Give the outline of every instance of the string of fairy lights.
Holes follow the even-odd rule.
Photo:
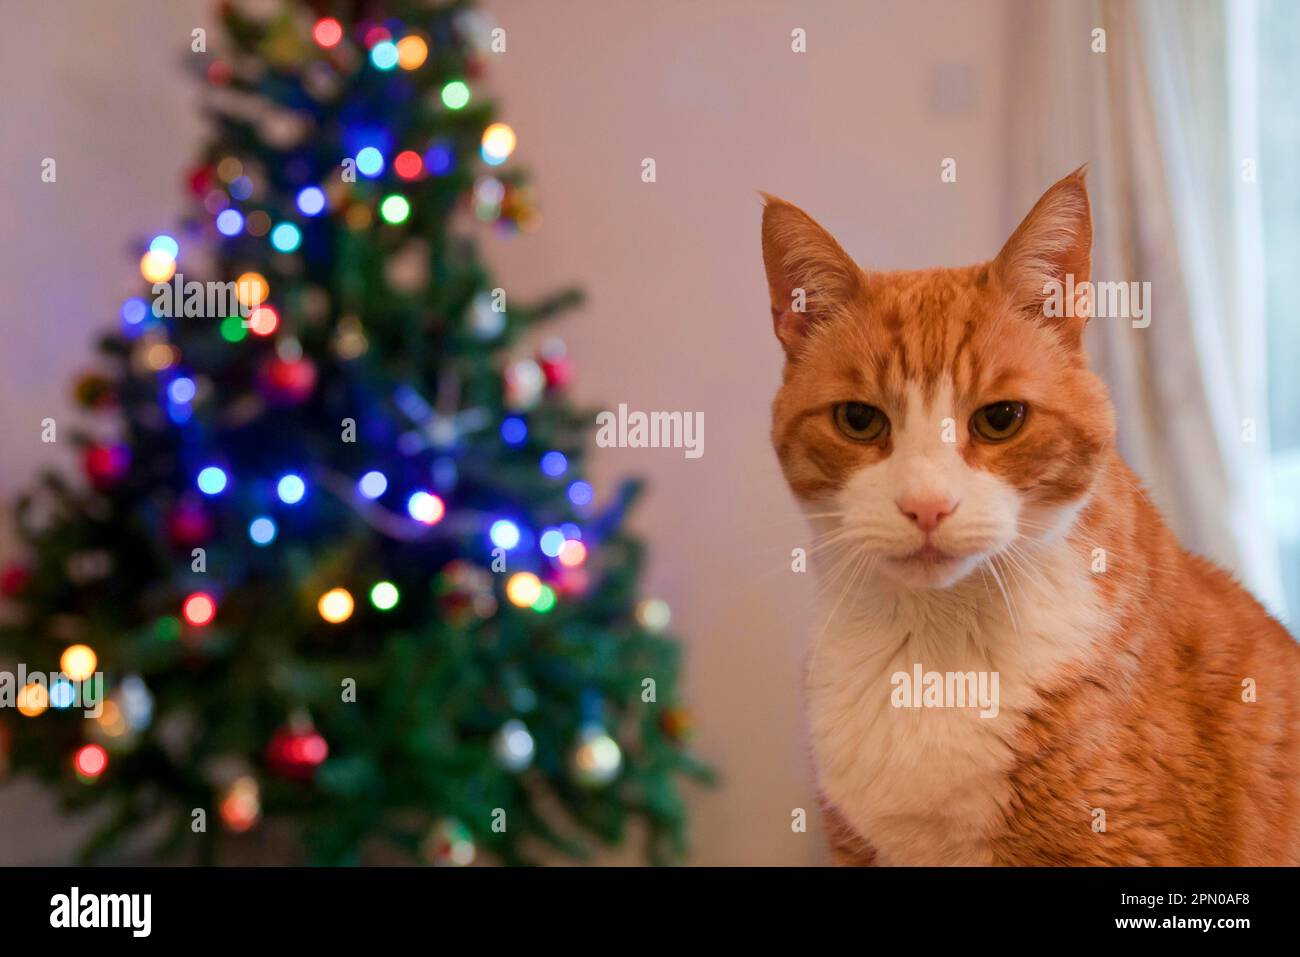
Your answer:
[[[305,221],[336,214],[351,229],[369,228],[375,214],[388,226],[401,226],[413,212],[401,186],[452,172],[457,159],[450,143],[436,138],[419,149],[388,150],[383,142],[367,142],[348,157],[360,178],[390,183],[375,199],[360,198],[338,182],[302,184],[293,194],[296,216],[277,216],[257,206],[257,170],[236,156],[223,156],[196,172],[190,183],[219,241],[265,239],[274,253],[291,257],[303,246]],[[533,530],[512,516],[489,516],[483,523],[488,548],[513,552],[536,549],[549,565],[547,578],[528,570],[511,573],[501,590],[510,604],[545,616],[565,594],[585,591],[588,548],[582,529],[572,521]],[[286,327],[266,275],[250,268],[233,280],[239,310],[219,323],[219,335],[229,344],[275,337],[275,350],[260,382],[269,398],[288,404],[304,401],[315,387],[315,368]],[[138,369],[159,376],[163,406],[171,422],[184,426],[211,385],[186,371],[180,348],[168,340],[162,317],[143,297],[129,297],[120,306],[121,329],[134,345],[131,359]],[[238,476],[220,459],[199,464],[191,478],[200,502],[230,495],[252,484],[260,487],[248,498],[268,504],[247,515],[246,536],[258,548],[271,548],[281,536],[285,510],[304,508],[321,489],[311,473],[299,469],[265,477]],[[526,191],[491,174],[515,152],[518,137],[509,125],[496,121],[482,131],[478,156],[489,170],[472,184],[472,207],[477,218],[532,232],[541,220]],[[562,341],[549,340],[534,357],[509,362],[502,375],[508,414],[499,424],[499,439],[508,447],[524,447],[530,435],[526,415],[547,389],[563,387],[572,375]],[[92,731],[96,739],[76,749],[71,762],[79,779],[92,783],[106,771],[112,746],[131,740],[151,722],[153,699],[139,677],[127,676],[107,702]],[[448,502],[436,487],[399,489],[381,469],[370,469],[348,481],[357,500],[428,530],[448,517]],[[89,644],[75,643],[63,650],[60,676],[48,686],[30,683],[19,691],[18,710],[28,718],[72,706],[78,684],[95,676],[99,658]],[[446,615],[489,617],[496,609],[491,576],[469,561],[456,559],[440,571]],[[328,744],[300,714],[268,744],[267,761],[289,778],[309,771],[328,757]],[[570,763],[577,780],[598,787],[615,778],[623,760],[618,743],[596,722],[584,724]],[[362,38],[369,66],[378,72],[418,70],[429,58],[428,42],[416,32],[396,37],[386,26],[375,25]],[[220,618],[219,589],[190,591],[179,600],[178,615],[161,618],[154,629],[161,635],[208,628]],[[242,774],[223,793],[218,809],[231,831],[248,830],[261,814],[256,781]],[[150,284],[169,284],[177,274],[183,249],[174,235],[154,235],[138,264],[141,277]],[[94,488],[107,490],[129,473],[131,459],[127,445],[91,445],[83,463]],[[498,732],[494,751],[504,767],[519,772],[531,762],[534,741],[523,722],[512,718]],[[586,480],[568,478],[569,461],[561,450],[548,450],[537,463],[548,480],[567,481],[566,498],[580,513],[593,503],[594,490]],[[314,607],[322,622],[338,626],[359,614],[355,585],[332,584],[320,592]],[[168,527],[175,540],[201,540],[213,530],[200,505],[179,506]],[[431,838],[439,856],[473,858],[473,844],[455,820],[440,822]],[[340,317],[333,349],[345,360],[365,352],[366,338],[356,317]],[[359,588],[376,614],[392,613],[403,600],[398,584],[384,578]],[[456,415],[443,415],[412,399],[434,448],[458,431]],[[504,329],[504,317],[479,297],[470,308],[471,329],[482,339],[492,339]],[[346,36],[340,21],[326,16],[312,26],[311,39],[325,53],[339,49]],[[474,94],[463,78],[443,83],[436,99],[448,111],[463,110]],[[671,612],[661,600],[645,600],[635,610],[642,627],[659,632],[668,625]],[[217,62],[207,71],[210,83],[229,83],[230,65]]]

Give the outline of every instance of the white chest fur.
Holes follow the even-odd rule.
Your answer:
[[[831,587],[820,609],[808,667],[808,700],[819,783],[826,797],[877,852],[878,863],[889,865],[984,865],[992,862],[990,844],[1007,798],[1007,770],[1012,758],[1011,744],[1038,696],[1064,665],[1082,656],[1105,627],[1087,561],[1062,541],[1043,550],[1023,572],[1001,565],[1008,598],[982,571],[947,590],[907,591],[877,578],[844,597]],[[940,700],[946,706],[896,707],[904,683],[896,674],[914,675],[918,665],[925,672],[983,676],[987,690],[997,687],[997,716],[983,716],[979,705],[956,707],[951,697]]]

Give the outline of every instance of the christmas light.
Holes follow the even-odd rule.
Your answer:
[[[303,479],[297,474],[290,473],[281,477],[277,483],[277,495],[283,503],[291,505],[299,503],[305,495],[306,485]]]
[[[640,624],[648,630],[658,632],[667,627],[671,619],[671,611],[667,603],[659,599],[647,599],[638,603],[636,610],[636,616]]]
[[[445,513],[445,505],[439,497],[427,492],[421,491],[413,494],[408,501],[408,512],[412,518],[425,524],[432,525],[440,521]]]
[[[550,528],[543,531],[539,539],[539,547],[543,554],[553,558],[558,557],[566,541],[565,533],[557,528]]]
[[[224,470],[216,466],[207,466],[198,473],[196,484],[203,493],[209,495],[216,495],[223,491],[227,485],[228,478]]]
[[[399,591],[392,582],[382,581],[375,584],[370,591],[370,600],[375,607],[382,611],[389,611],[396,606],[399,600]]]
[[[183,376],[175,379],[168,386],[168,397],[173,403],[186,404],[192,401],[197,391],[196,385],[192,379]]]
[[[268,305],[258,307],[252,311],[247,320],[248,329],[254,334],[263,337],[271,335],[279,325],[279,314],[275,308]]]
[[[424,164],[430,174],[437,176],[446,175],[454,166],[454,152],[450,145],[443,142],[438,142],[431,146],[424,154]]]
[[[277,526],[272,518],[265,516],[259,516],[251,521],[249,527],[249,537],[256,545],[263,546],[269,544],[275,539],[277,532]]]
[[[506,594],[511,603],[522,608],[531,607],[542,594],[542,584],[536,575],[530,572],[520,572],[511,576],[506,585]]]
[[[580,480],[572,483],[568,489],[568,497],[572,504],[580,507],[589,504],[593,498],[593,488],[589,483]]]
[[[123,302],[120,313],[123,323],[129,326],[135,326],[141,324],[145,319],[149,311],[148,307],[144,300],[137,298],[129,298]]]
[[[567,469],[567,459],[563,454],[557,451],[551,451],[543,455],[540,464],[542,472],[550,477],[558,477],[564,473]]]
[[[49,706],[49,693],[44,684],[30,683],[20,689],[17,698],[17,706],[20,713],[27,717],[37,717],[46,711]]]
[[[255,307],[266,301],[269,296],[270,288],[268,282],[262,274],[250,271],[242,274],[236,279],[236,297],[240,304],[247,307]]]
[[[573,773],[578,782],[584,786],[593,788],[605,786],[616,778],[622,766],[622,754],[618,744],[597,724],[585,726],[579,733],[579,743],[572,756]]]
[[[547,585],[542,584],[538,596],[529,606],[536,612],[541,613],[546,613],[553,609],[556,603],[556,595],[554,589]]]
[[[79,775],[86,779],[95,779],[106,769],[108,761],[107,753],[103,747],[97,744],[87,744],[76,751],[74,758],[74,768]]]
[[[470,99],[470,89],[463,81],[455,80],[444,85],[441,91],[441,100],[448,109],[458,110],[467,105]]]
[[[241,201],[249,198],[254,191],[254,185],[251,179],[247,176],[240,176],[229,184],[229,191],[232,197]]]
[[[399,58],[398,46],[390,40],[383,40],[373,46],[370,52],[370,58],[373,65],[381,71],[387,71],[392,69],[397,65]]]
[[[216,216],[216,228],[223,236],[232,237],[238,235],[244,229],[244,217],[240,212],[234,209],[225,209]]]
[[[300,230],[294,224],[285,222],[275,226],[271,233],[270,241],[273,247],[281,253],[289,253],[294,251],[300,246],[302,238]]]
[[[196,592],[188,596],[185,600],[182,607],[182,617],[191,625],[198,627],[204,626],[211,622],[215,616],[216,604],[212,596],[202,592]]]
[[[409,217],[410,206],[405,197],[397,194],[390,194],[380,203],[380,215],[387,222],[394,225],[404,222]]]
[[[230,789],[220,802],[219,809],[223,822],[229,830],[235,833],[242,833],[252,828],[259,818],[261,813],[259,790],[255,780],[248,776],[241,776],[231,785]]]
[[[234,157],[226,157],[219,162],[216,168],[217,176],[224,182],[229,183],[242,175],[243,170],[243,166],[240,160]]]
[[[150,251],[174,260],[179,256],[179,246],[176,240],[171,236],[164,234],[160,234],[152,239],[149,248]]]
[[[174,346],[164,343],[153,343],[145,352],[142,360],[147,369],[158,372],[171,368],[178,359],[179,352]]]
[[[513,772],[524,771],[531,763],[535,753],[535,741],[523,721],[515,718],[505,722],[498,731],[494,743],[494,751],[498,760],[506,770]]]
[[[364,497],[371,500],[376,499],[383,495],[388,486],[388,480],[382,472],[373,470],[364,474],[358,483],[358,491]]]
[[[338,20],[331,17],[319,19],[314,25],[312,33],[314,41],[323,48],[330,49],[338,45],[343,35],[343,28]]]
[[[516,135],[509,125],[502,123],[493,123],[486,128],[481,139],[481,154],[484,161],[490,165],[500,165],[511,155],[517,143]]]
[[[510,520],[503,519],[495,522],[490,526],[489,537],[495,546],[508,550],[514,549],[520,544],[521,534],[518,526]]]
[[[76,695],[75,689],[70,681],[61,678],[54,681],[50,688],[49,696],[51,706],[58,709],[65,709],[74,703]]]
[[[98,663],[96,653],[86,644],[74,644],[65,649],[60,659],[60,669],[68,678],[75,682],[86,680],[94,674]]]
[[[428,46],[420,36],[410,35],[398,42],[396,48],[398,64],[405,70],[416,70],[426,61],[428,54]]]
[[[376,25],[368,29],[364,38],[364,43],[367,48],[371,48],[378,43],[387,40],[391,40],[392,36],[391,32],[385,27]]]
[[[175,273],[176,269],[175,259],[160,252],[150,251],[143,256],[140,263],[140,271],[143,278],[150,283],[164,283],[169,281]]]
[[[585,561],[587,550],[582,542],[574,540],[569,540],[564,543],[558,556],[560,563],[566,567],[577,567]]]
[[[406,180],[413,180],[420,176],[423,170],[423,163],[419,154],[411,150],[406,150],[398,154],[394,159],[394,170],[399,177]]]
[[[326,203],[326,198],[324,192],[316,186],[304,187],[298,194],[296,202],[299,209],[305,216],[316,216],[324,210]]]
[[[384,167],[384,159],[382,153],[376,148],[372,146],[366,146],[358,152],[355,159],[357,169],[364,177],[373,178],[379,176]]]
[[[544,373],[538,364],[531,359],[523,359],[509,364],[504,374],[505,400],[510,409],[521,410],[530,409],[535,406],[543,394],[546,382]]]
[[[509,445],[518,446],[524,442],[527,436],[527,426],[523,419],[516,416],[510,416],[503,420],[500,429],[501,439]]]
[[[220,334],[227,342],[236,343],[242,341],[248,334],[244,319],[239,316],[232,316],[223,319],[220,325]]]
[[[352,615],[354,608],[354,601],[351,595],[345,588],[334,588],[322,595],[318,602],[318,612],[323,619],[330,623],[337,624],[347,620]]]

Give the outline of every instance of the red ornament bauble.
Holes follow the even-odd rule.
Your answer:
[[[566,357],[555,360],[540,359],[539,363],[545,376],[548,390],[555,390],[562,389],[570,384],[574,375],[574,367],[572,362]]]
[[[207,512],[198,502],[184,501],[175,507],[167,519],[167,531],[168,537],[173,546],[179,549],[191,548],[208,540],[213,532],[213,523]]]
[[[228,84],[233,76],[233,70],[230,64],[224,61],[218,60],[214,60],[209,66],[207,73],[208,81],[213,85],[219,86]]]
[[[274,404],[289,405],[301,404],[310,397],[316,382],[316,367],[310,360],[303,358],[295,360],[285,360],[278,357],[271,357],[262,368],[260,379],[261,389],[266,399]]]
[[[130,449],[123,445],[107,446],[94,445],[87,448],[84,457],[84,468],[94,487],[101,492],[113,487],[127,473],[130,463]]]
[[[316,769],[328,756],[328,745],[324,738],[313,728],[298,730],[288,727],[277,729],[266,747],[266,760],[269,767],[280,776],[292,780],[310,780]]]
[[[214,182],[213,171],[208,166],[202,166],[195,169],[190,173],[188,183],[189,188],[193,194],[201,198],[207,195],[213,187]]]
[[[10,597],[18,596],[26,587],[31,577],[30,571],[26,566],[15,564],[6,568],[0,575],[0,594]]]

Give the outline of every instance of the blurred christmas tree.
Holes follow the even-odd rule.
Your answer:
[[[650,860],[671,861],[685,850],[681,776],[708,776],[683,748],[690,722],[679,701],[677,645],[661,633],[669,614],[662,602],[636,600],[642,548],[620,529],[632,486],[598,509],[581,466],[588,422],[564,396],[572,370],[557,339],[526,356],[518,341],[534,324],[576,302],[571,292],[523,309],[493,283],[471,237],[475,229],[536,230],[540,217],[520,176],[503,169],[516,140],[476,88],[482,62],[506,37],[467,3],[288,1],[219,7],[228,42],[218,52],[195,32],[215,135],[190,181],[196,212],[176,237],[161,234],[139,250],[149,293],[125,300],[119,332],[103,339],[104,369],[77,382],[77,399],[102,417],[94,431],[76,436],[91,489],[50,474],[17,510],[32,559],[0,581],[18,618],[4,633],[4,650],[31,672],[0,729],[13,770],[34,770],[59,788],[69,806],[107,809],[87,856],[115,848],[139,829],[167,831],[163,851],[196,847],[199,860],[220,860],[220,841],[279,822],[301,838],[305,861],[354,863],[386,845],[433,863],[468,863],[480,849],[505,862],[533,861],[547,846],[581,857],[584,832],[614,844],[636,818],[647,826]],[[107,702],[97,719],[82,714],[99,672]],[[44,441],[63,438],[47,419]]]

